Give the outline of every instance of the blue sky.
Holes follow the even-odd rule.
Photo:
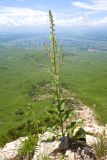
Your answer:
[[[0,0],[0,30],[1,28],[10,27],[24,27],[22,26],[29,27],[35,27],[35,29],[36,29],[42,26],[48,26],[48,10],[52,10],[54,16],[55,22],[57,26],[66,28],[69,27],[96,27],[106,27],[107,25],[107,0]]]

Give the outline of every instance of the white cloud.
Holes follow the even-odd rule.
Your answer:
[[[21,26],[32,25],[46,25],[48,22],[48,13],[44,11],[37,10],[33,10],[28,8],[22,8],[6,7],[2,7],[0,10],[0,25],[6,25],[10,26],[11,25],[15,26],[19,26],[23,25]]]
[[[60,19],[56,18],[56,24],[60,26],[71,26],[80,25],[84,25],[85,20],[86,21],[84,17],[82,16],[76,17],[72,17],[68,16],[68,19],[67,16],[65,16],[66,18],[64,18],[64,17]]]
[[[35,10],[27,8],[23,8],[7,7],[3,7],[1,8],[0,9],[0,26],[40,26],[47,25],[49,24],[48,11],[38,10],[37,9]],[[86,17],[85,14],[82,16],[74,16],[70,14],[61,13],[55,12],[54,15],[55,22],[57,26],[83,26],[81,25],[88,26],[92,26],[107,25],[107,17],[104,17],[101,19],[94,20],[90,19],[87,15]]]
[[[100,19],[94,20],[89,19],[88,17],[80,16],[81,17],[76,17],[69,19],[61,19],[55,22],[57,22],[57,25],[62,26],[88,26],[92,27],[103,26],[107,26],[107,17],[104,17]]]
[[[101,19],[95,20],[91,22],[90,22],[92,26],[99,26],[103,25],[101,26],[107,25],[107,16],[105,17],[104,17]]]
[[[102,11],[107,11],[107,0],[90,0],[90,3],[86,2],[88,3],[84,2],[76,1],[77,2],[72,2],[73,6],[85,9],[89,10]]]

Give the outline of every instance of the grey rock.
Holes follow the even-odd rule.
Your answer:
[[[16,159],[17,160],[18,155],[18,151],[22,143],[26,138],[22,137],[21,137],[15,141],[11,142],[6,144],[3,149],[0,150],[0,157],[1,159],[0,160],[12,160]]]
[[[86,135],[86,144],[90,146],[94,145],[93,144],[98,142],[98,139],[95,137],[90,135]]]

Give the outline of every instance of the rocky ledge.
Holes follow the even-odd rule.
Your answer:
[[[98,125],[97,121],[95,120],[94,113],[91,109],[86,106],[82,104],[80,105],[82,106],[80,109],[76,110],[76,114],[78,118],[82,118],[84,121],[85,126],[84,128],[86,132],[90,133],[90,135],[87,134],[86,137],[86,143],[76,142],[72,142],[74,141],[69,142],[69,146],[66,150],[62,150],[59,146],[60,146],[60,141],[56,140],[52,142],[48,141],[48,139],[50,139],[55,135],[49,132],[45,132],[42,136],[41,134],[38,143],[37,148],[35,148],[35,152],[32,158],[32,160],[41,160],[47,156],[54,160],[60,160],[63,155],[65,159],[66,160],[99,160],[96,156],[93,148],[93,144],[98,142],[98,138],[95,138],[97,137],[93,135],[101,134],[105,133],[105,139],[107,139],[107,124],[106,126],[102,126]],[[20,160],[18,151],[24,141],[27,137],[21,137],[15,141],[8,143],[2,148],[0,150],[0,160]],[[106,156],[101,159],[103,160],[107,160],[107,156]]]

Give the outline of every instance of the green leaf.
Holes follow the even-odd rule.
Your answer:
[[[76,123],[76,121],[72,122],[71,121],[70,125],[67,126],[66,129],[71,129],[75,127]]]
[[[51,115],[55,114],[58,114],[58,112],[57,108],[50,108],[52,109],[48,109],[47,112],[49,114],[53,114]]]
[[[61,105],[61,110],[64,110],[65,108],[65,102],[62,102]]]
[[[84,129],[80,127],[77,131],[73,137],[73,139],[77,140],[81,139],[85,139],[85,135],[86,133]]]

